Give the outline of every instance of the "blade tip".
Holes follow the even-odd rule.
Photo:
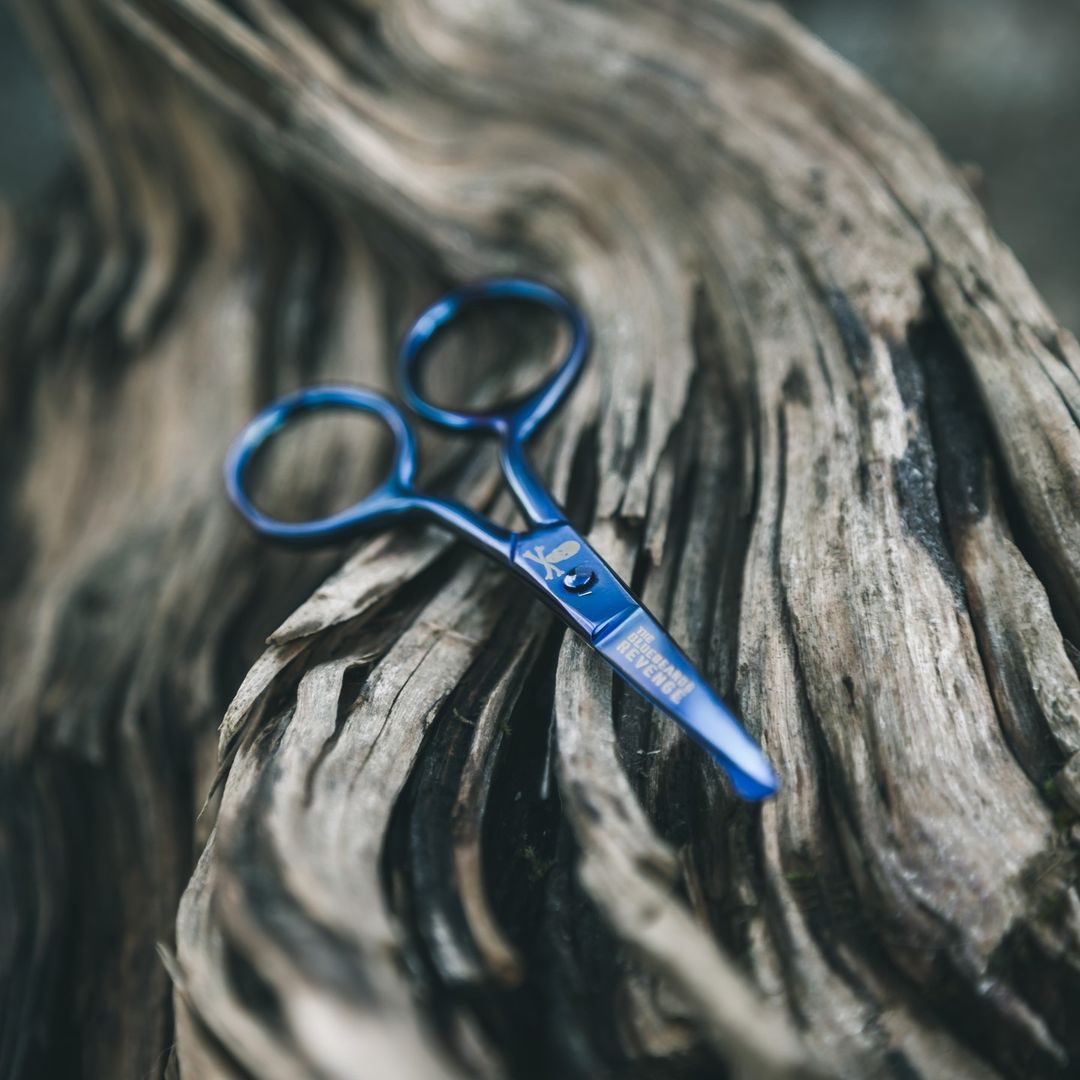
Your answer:
[[[737,794],[747,802],[759,802],[776,795],[780,788],[779,780],[769,764],[765,762],[764,776],[759,778],[742,771],[729,768],[729,776]]]

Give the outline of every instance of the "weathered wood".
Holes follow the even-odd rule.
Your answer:
[[[1054,322],[964,184],[915,123],[773,7],[727,0],[611,4],[173,0],[51,0],[21,5],[78,140],[81,169],[0,235],[2,510],[9,551],[0,599],[4,766],[2,1075],[346,1077],[691,1075],[790,1076],[1065,1076],[1079,1068],[1080,919],[1076,851],[1080,780],[1080,349]],[[715,768],[666,721],[633,697],[504,575],[436,530],[400,529],[342,556],[272,553],[247,536],[224,502],[218,469],[227,439],[269,396],[313,379],[347,377],[385,388],[394,346],[409,317],[451,280],[506,271],[544,276],[586,307],[597,338],[587,375],[534,451],[537,465],[596,544],[739,707],[784,777],[781,797],[756,810],[735,802]],[[354,427],[317,432],[274,467],[273,492],[342,500],[378,475],[377,440]],[[434,482],[511,521],[491,459],[425,440]],[[465,387],[467,350],[444,360],[446,390]],[[539,357],[543,335],[524,326],[520,343]]]

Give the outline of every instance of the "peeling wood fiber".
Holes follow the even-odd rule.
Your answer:
[[[6,705],[0,717],[0,1075],[296,1077],[1067,1077],[1080,1071],[1080,898],[1080,348],[1054,321],[958,174],[914,121],[773,6],[734,0],[394,0],[25,0],[19,7],[70,119],[79,165],[22,216],[0,216],[0,670]],[[778,767],[784,791],[760,809],[739,804],[698,749],[623,687],[504,574],[434,529],[404,528],[338,553],[287,555],[255,543],[225,505],[219,467],[228,437],[272,396],[320,378],[389,387],[394,347],[411,316],[451,282],[500,272],[539,276],[570,292],[589,314],[596,343],[582,383],[532,450],[537,467],[591,538],[743,715]],[[379,476],[379,442],[367,426],[311,430],[274,464],[269,493],[300,512],[352,497]],[[493,459],[425,433],[422,448],[429,482],[511,523]],[[448,343],[442,389],[466,393],[469,354],[512,347],[541,362],[539,326]]]

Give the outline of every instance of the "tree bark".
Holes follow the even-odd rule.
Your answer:
[[[0,1076],[303,1077],[1068,1076],[1080,1069],[1080,898],[1076,892],[1080,761],[1080,348],[1057,326],[964,184],[915,122],[774,7],[740,2],[365,0],[25,0],[21,9],[72,125],[80,167],[0,231],[0,506],[7,551],[0,586],[3,782]],[[587,375],[534,449],[534,462],[590,539],[670,628],[764,744],[785,786],[762,808],[735,801],[716,768],[665,719],[641,703],[503,573],[435,529],[397,528],[342,555],[273,553],[250,537],[225,503],[219,468],[228,439],[265,400],[311,380],[347,378],[388,389],[390,362],[407,321],[450,282],[506,271],[542,277],[577,297],[596,333]],[[376,433],[328,426],[275,466],[271,494],[340,501],[379,475]],[[511,522],[493,461],[458,443],[425,443],[433,484]],[[465,389],[464,350],[442,368],[446,389]],[[513,338],[534,359],[547,338],[530,323]]]

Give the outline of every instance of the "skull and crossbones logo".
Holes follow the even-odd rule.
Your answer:
[[[571,540],[558,545],[550,554],[545,554],[543,546],[538,544],[530,551],[523,552],[523,557],[543,567],[545,574],[545,580],[550,580],[563,572],[558,564],[574,556],[580,549],[580,544]]]

